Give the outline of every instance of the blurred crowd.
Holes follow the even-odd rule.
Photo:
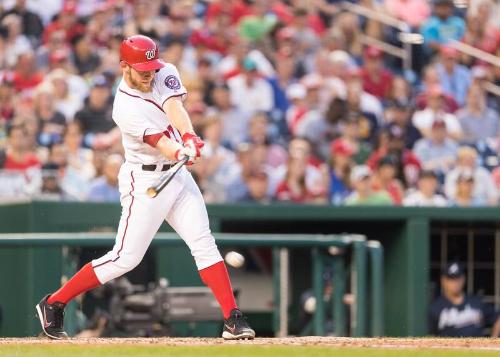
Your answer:
[[[451,45],[455,39],[499,58],[500,54],[500,4],[498,0],[368,0],[350,1],[379,14],[384,14],[405,22],[409,31],[423,38],[423,44],[410,44],[412,68],[405,67],[402,60],[383,51],[382,42],[403,48],[400,30],[346,10],[344,2],[333,0],[45,0],[4,0],[0,4],[0,200],[37,199],[119,202],[117,186],[117,174],[123,159],[122,138],[111,117],[113,96],[121,76],[118,49],[124,36],[146,34],[159,43],[162,59],[177,66],[188,95],[184,103],[197,133],[205,140],[204,159],[190,168],[202,191],[207,203],[270,202],[278,201],[340,205],[479,206],[499,205],[500,179],[500,98],[486,90],[488,85],[500,83],[500,68],[458,51]]]

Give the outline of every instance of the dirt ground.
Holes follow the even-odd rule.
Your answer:
[[[0,346],[5,345],[16,345],[25,344],[32,345],[53,343],[54,344],[73,344],[110,345],[117,344],[122,345],[129,344],[136,345],[140,344],[149,345],[180,346],[198,346],[235,344],[285,346],[321,346],[361,348],[365,347],[376,348],[387,348],[391,349],[398,348],[407,348],[456,349],[493,350],[500,351],[500,339],[470,338],[451,339],[427,338],[358,338],[336,337],[289,337],[285,338],[257,338],[252,341],[225,341],[220,338],[99,338],[77,339],[74,338],[62,341],[54,341],[44,338],[0,338]]]

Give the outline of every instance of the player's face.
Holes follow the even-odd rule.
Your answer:
[[[152,88],[152,84],[154,77],[155,71],[138,71],[129,66],[126,66],[125,73],[128,77],[130,84],[132,84],[133,88],[138,90],[142,92],[151,92]]]
[[[456,296],[462,294],[465,282],[465,277],[450,278],[443,276],[441,280],[443,291],[446,295]]]

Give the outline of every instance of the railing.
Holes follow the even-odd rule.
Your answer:
[[[398,29],[400,32],[399,40],[403,43],[403,49],[368,35],[363,34],[361,37],[361,42],[366,45],[372,45],[391,55],[402,59],[403,63],[403,69],[409,71],[412,67],[412,44],[419,44],[423,42],[422,36],[418,33],[412,33],[410,26],[406,23],[396,18],[384,13],[378,12],[364,6],[347,2],[343,2],[341,6],[344,10],[370,19],[391,27]]]
[[[496,67],[500,67],[500,57],[496,56],[472,46],[462,42],[456,41],[452,41],[449,45],[462,53],[475,58],[482,61],[490,64]],[[483,84],[483,89],[497,96],[500,96],[500,87],[491,82],[487,82]]]
[[[311,234],[250,234],[218,233],[215,238],[218,245],[224,247],[268,247],[273,249],[274,313],[274,329],[277,336],[288,336],[289,280],[289,249],[296,248],[309,249],[312,255],[311,264],[313,287],[316,305],[313,315],[312,332],[317,335],[325,335],[326,305],[323,299],[325,286],[324,275],[325,268],[328,264],[334,268],[335,284],[345,283],[350,275],[355,302],[351,308],[351,336],[384,336],[383,277],[383,248],[378,241],[366,241],[366,236],[349,234],[333,235]],[[73,256],[68,253],[67,247],[82,247],[112,246],[115,240],[115,235],[111,233],[20,233],[0,234],[0,280],[7,281],[13,274],[5,267],[16,261],[21,261],[26,252],[30,251],[29,260],[24,262],[29,268],[24,274],[18,273],[14,278],[28,285],[45,267],[49,248],[61,248],[66,247],[51,257],[53,261],[62,261],[61,266],[76,267]],[[28,315],[28,306],[18,303],[14,305],[6,303],[7,299],[4,291],[0,291],[0,298],[7,312],[4,326],[14,326],[16,317]],[[174,233],[159,233],[151,244],[158,248],[170,248],[184,245],[183,241]],[[336,294],[330,301],[330,310],[340,311],[345,309],[342,295]],[[334,318],[338,328],[347,334],[347,322],[345,314],[340,314]],[[43,279],[37,279],[37,287],[49,290],[51,280],[45,274]],[[14,333],[5,328],[4,333]],[[54,279],[59,280],[58,276],[51,274]],[[32,331],[23,331],[23,333],[32,333]],[[32,287],[28,287],[33,294]],[[343,267],[340,271],[339,264]],[[335,254],[329,253],[333,250]]]
[[[397,47],[374,37],[363,34],[361,36],[361,42],[366,45],[374,46],[388,54],[402,59],[404,70],[411,70],[412,66],[412,44],[423,44],[423,38],[421,34],[417,33],[412,33],[410,26],[406,23],[385,13],[378,12],[364,6],[347,2],[342,2],[341,8],[347,11],[365,17],[383,24],[397,29],[401,32],[398,39],[403,43],[403,48]],[[450,45],[462,53],[470,56],[500,68],[500,58],[496,56],[459,41],[452,41]],[[500,96],[500,87],[490,82],[486,82],[483,87],[487,91],[497,96]]]

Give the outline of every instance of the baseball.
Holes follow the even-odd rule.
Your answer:
[[[226,263],[232,267],[237,268],[238,268],[242,267],[245,262],[245,260],[244,256],[239,253],[234,251],[230,251],[225,255],[225,259]]]

